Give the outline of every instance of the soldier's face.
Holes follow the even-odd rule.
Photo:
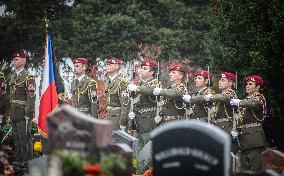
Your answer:
[[[117,64],[107,64],[106,69],[106,73],[112,73],[118,70],[119,70],[119,65]]]
[[[195,77],[195,85],[197,88],[201,88],[205,86],[207,86],[208,81],[202,76],[198,75]]]
[[[221,78],[218,83],[219,83],[219,88],[220,90],[224,90],[228,88],[231,88],[232,84],[233,83],[226,78]]]
[[[16,69],[19,68],[24,67],[26,63],[26,58],[16,57],[14,58],[13,59],[13,65]]]
[[[153,76],[153,71],[151,71],[151,67],[149,66],[142,66],[138,73],[139,73],[140,78],[145,79]]]
[[[81,75],[85,73],[86,67],[81,63],[75,63],[74,66],[74,74],[79,75]]]
[[[255,93],[259,92],[260,86],[256,84],[256,83],[252,81],[248,81],[246,87],[246,93],[250,95],[254,94]]]
[[[170,82],[176,83],[177,82],[182,82],[183,77],[183,73],[179,71],[173,70],[169,72]]]

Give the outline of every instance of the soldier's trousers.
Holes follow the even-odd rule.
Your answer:
[[[261,154],[264,150],[264,147],[260,147],[262,148],[257,148],[249,150],[242,151],[240,157],[241,163],[241,167],[243,170],[260,171],[262,170],[261,155]]]
[[[15,148],[16,158],[15,157],[16,162],[23,162],[27,161],[32,158],[33,153],[33,149],[31,133],[31,122],[28,123],[28,125],[26,125],[26,121],[24,119],[23,121],[15,122],[12,121],[11,126],[12,124],[12,131],[14,144]]]
[[[138,144],[139,152],[144,146],[144,145],[148,143],[150,139],[150,132],[145,132],[139,133],[136,131],[135,130],[134,137],[136,137],[138,140]]]

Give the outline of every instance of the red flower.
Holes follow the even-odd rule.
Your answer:
[[[102,173],[102,169],[100,164],[96,164],[94,165],[90,163],[87,163],[83,169],[85,171],[89,173],[98,174]]]
[[[153,174],[153,168],[151,167],[143,173],[143,176],[152,176]]]

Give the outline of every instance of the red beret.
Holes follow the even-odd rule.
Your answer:
[[[252,75],[254,76],[250,76],[246,77],[246,82],[252,81],[257,83],[255,84],[262,85],[263,85],[264,81],[263,80],[260,76],[258,76]]]
[[[149,66],[153,68],[156,68],[157,66],[157,62],[154,60],[145,60],[141,63],[141,67],[144,66]]]
[[[77,58],[73,60],[74,65],[75,63],[79,63],[86,64],[87,63],[87,59],[85,58]]]
[[[195,75],[195,76],[199,76],[198,75],[205,77],[203,78],[208,78],[212,76],[210,72],[202,70],[200,70],[196,72]]]
[[[12,59],[16,57],[25,58],[27,57],[27,54],[23,52],[16,52],[12,55]]]
[[[105,62],[108,64],[122,64],[122,63],[121,59],[114,57],[110,58]]]
[[[236,78],[237,77],[233,74],[228,72],[222,72],[220,75],[221,78],[226,78],[234,81]]]
[[[171,64],[169,68],[169,71],[173,71],[172,70],[176,71],[185,72],[184,66],[181,64],[173,63],[175,64]]]

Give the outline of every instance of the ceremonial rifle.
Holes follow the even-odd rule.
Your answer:
[[[239,138],[237,137],[233,137],[232,140],[232,145],[233,145],[231,154],[232,156],[232,170],[233,172],[237,172],[240,171],[240,159],[237,155],[237,151],[240,150],[240,145]],[[238,108],[237,106],[233,106],[233,125],[232,130],[234,133],[238,133],[238,129],[237,128],[239,117]],[[236,72],[235,89],[237,93],[238,86],[237,88],[237,82],[238,78],[237,71]],[[235,98],[237,97],[232,97]]]
[[[133,114],[133,116],[129,116],[129,118],[131,121],[131,123],[130,123],[133,129],[137,131],[139,133],[138,125],[137,125],[135,117],[136,115],[134,111],[134,97],[136,96],[136,92],[134,91],[130,91],[129,97],[130,99],[130,107],[129,114]],[[133,73],[132,77],[134,78],[135,72],[135,67],[134,65]]]
[[[159,124],[161,122],[162,118],[161,113],[160,115],[161,101],[161,97],[160,95],[156,95],[156,115],[154,121],[155,119],[155,123]],[[159,62],[158,61],[158,66],[156,76],[157,82],[156,86],[158,89],[159,85],[159,74],[160,70],[159,66]]]
[[[212,107],[213,103],[210,101],[208,101],[207,104],[207,108],[208,122],[209,124],[211,121]],[[210,83],[211,85],[210,74],[210,69],[209,64],[207,68],[208,74],[208,86],[209,90],[211,90],[211,86]]]
[[[188,119],[189,119],[190,111],[189,113],[190,109],[189,111],[190,105],[190,103],[189,102],[185,102],[184,104],[185,110],[185,118]],[[189,87],[189,80],[188,75],[189,77],[188,72],[186,68],[186,83],[185,81],[186,85],[186,95],[190,94],[189,93],[188,91]]]

